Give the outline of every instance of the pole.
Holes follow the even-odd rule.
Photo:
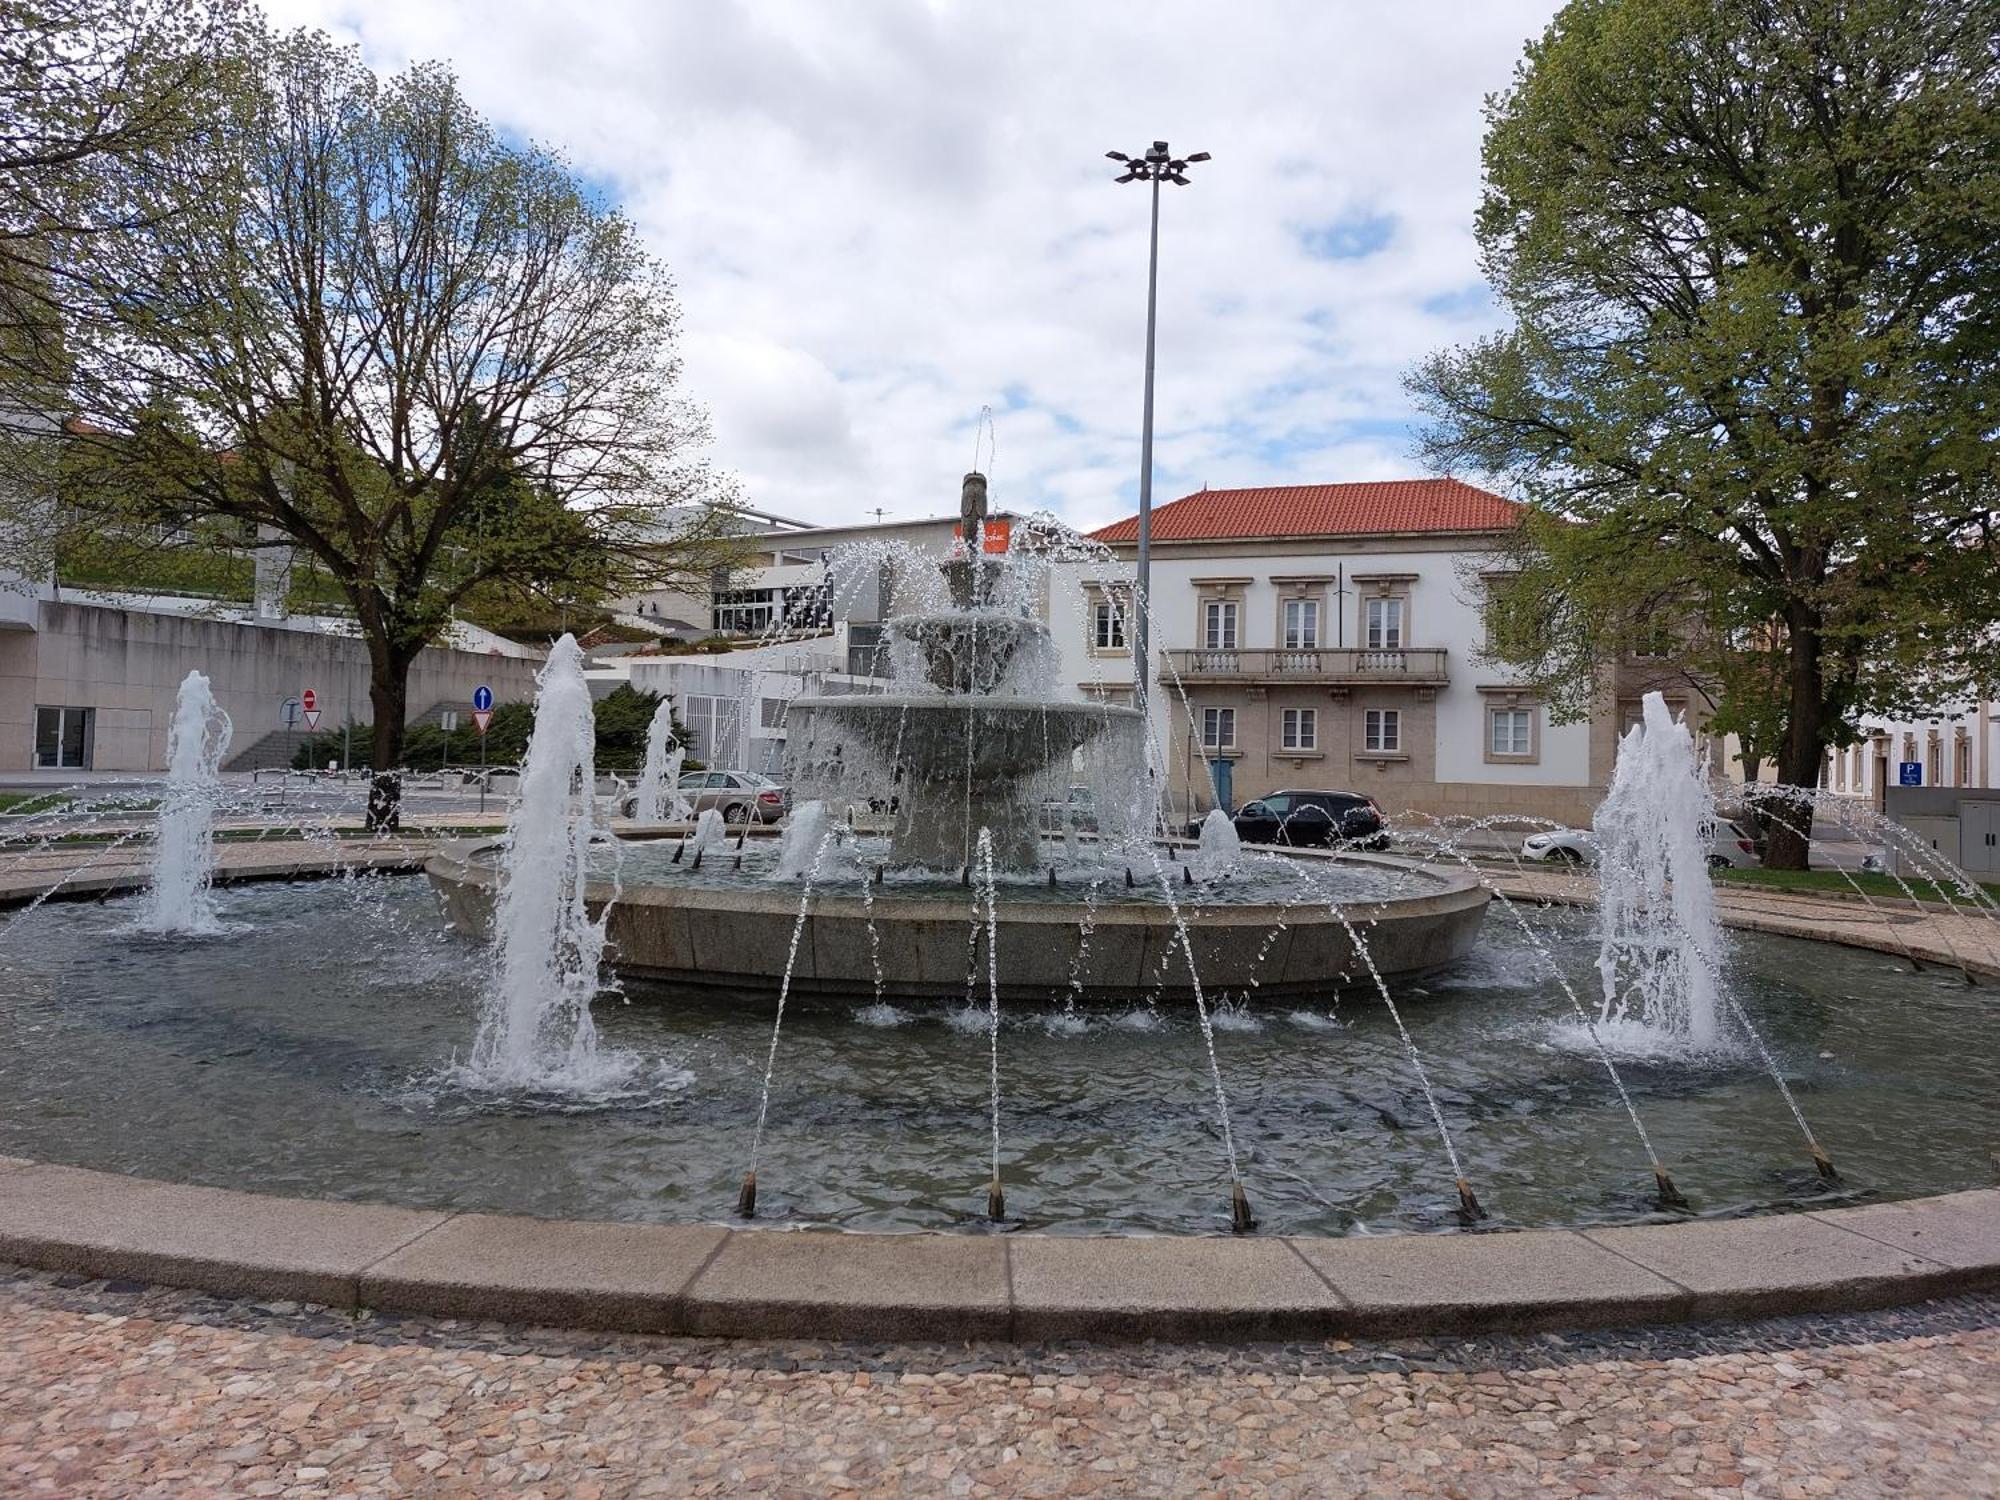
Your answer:
[[[1135,631],[1134,636],[1135,704],[1143,714],[1149,714],[1150,681],[1149,612],[1151,521],[1151,495],[1153,456],[1154,390],[1160,183],[1157,171],[1151,178],[1151,212],[1138,529],[1134,598]]]

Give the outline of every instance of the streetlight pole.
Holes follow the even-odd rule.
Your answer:
[[[1149,620],[1152,476],[1160,184],[1162,180],[1188,186],[1187,166],[1210,159],[1209,153],[1200,152],[1183,159],[1173,158],[1167,142],[1155,141],[1143,157],[1135,159],[1115,150],[1106,156],[1126,166],[1115,182],[1145,181],[1151,186],[1149,258],[1137,550],[1132,617],[1133,656],[1135,667],[1135,704],[1143,713],[1148,710],[1150,678]]]

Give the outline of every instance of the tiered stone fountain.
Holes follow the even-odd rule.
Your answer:
[[[986,478],[972,473],[962,484],[960,548],[931,575],[897,578],[894,597],[920,605],[889,620],[893,690],[881,694],[802,696],[789,706],[788,765],[796,811],[785,852],[676,848],[673,860],[628,858],[620,884],[594,879],[585,892],[593,914],[609,910],[607,960],[622,973],[680,983],[880,1000],[962,993],[986,923],[970,882],[990,858],[995,898],[991,937],[999,995],[1009,1000],[1167,999],[1192,993],[1305,996],[1450,964],[1471,947],[1490,895],[1474,877],[1375,856],[1295,857],[1278,873],[1239,871],[1240,885],[1177,843],[1155,837],[1156,780],[1140,711],[1084,699],[1060,683],[1048,625],[1035,616],[1041,582],[1031,569],[988,547]],[[457,926],[486,931],[500,877],[493,845],[457,844],[427,866]],[[1086,847],[1044,835],[1043,807],[1064,804],[1073,779],[1093,785],[1097,820]],[[892,808],[894,825],[886,840],[849,831]]]

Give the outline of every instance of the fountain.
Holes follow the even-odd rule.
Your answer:
[[[180,685],[168,739],[168,777],[161,796],[153,873],[140,926],[151,933],[208,935],[221,930],[210,899],[215,859],[212,824],[220,797],[219,768],[233,734],[230,718],[215,701],[206,675],[191,670]]]
[[[973,873],[993,864],[997,996],[1002,1000],[1198,1001],[1200,994],[1318,995],[1341,985],[1441,968],[1466,953],[1490,896],[1475,877],[1375,855],[1297,856],[1275,872],[1234,867],[1228,828],[1206,831],[1197,862],[1209,883],[1179,910],[1167,884],[1192,882],[1195,867],[1154,838],[1157,782],[1144,717],[1133,707],[1085,700],[1059,682],[1049,627],[1031,613],[1045,582],[1029,557],[994,550],[985,476],[974,473],[960,487],[960,543],[942,564],[908,555],[891,559],[890,691],[803,695],[789,705],[787,758],[798,813],[780,854],[755,846],[718,859],[724,831],[711,811],[671,854],[638,845],[624,858],[624,889],[608,918],[612,965],[622,974],[748,993],[834,996],[870,1003],[964,993]],[[461,842],[428,865],[457,926],[486,932],[499,876],[492,848]],[[826,844],[795,826],[811,804],[816,827],[892,818],[886,837],[860,831],[822,871],[806,909],[793,889]],[[1073,780],[1092,787],[1097,829],[1086,850],[1070,829],[1042,833],[1046,806],[1066,806]],[[852,562],[881,572],[884,554],[863,548]],[[1299,872],[1310,871],[1314,896],[1301,905]],[[1264,941],[1275,920],[1287,925],[1284,944]],[[594,882],[586,896],[598,910],[609,896]]]
[[[635,796],[634,819],[639,822],[684,821],[690,814],[690,806],[678,789],[685,752],[672,728],[673,709],[671,700],[662,698],[649,725],[645,758]]]
[[[1489,890],[1514,878],[1469,857],[1477,821],[1396,824],[1399,845],[1430,843],[1424,861],[1239,847],[1227,819],[1208,818],[1193,840],[1157,838],[1128,718],[1072,697],[1034,665],[1033,559],[984,560],[974,513],[971,556],[902,569],[891,752],[852,752],[827,727],[865,706],[816,693],[800,770],[818,775],[777,839],[742,839],[708,814],[677,840],[612,841],[592,795],[591,710],[574,642],[559,642],[544,673],[514,832],[499,845],[456,845],[428,867],[458,926],[489,935],[483,949],[438,934],[432,890],[400,876],[233,886],[209,898],[231,942],[146,944],[140,963],[121,952],[136,919],[203,859],[186,817],[222,729],[199,677],[184,688],[154,891],[63,906],[151,831],[155,782],[90,783],[0,831],[0,852],[22,871],[69,863],[0,924],[0,1095],[0,1151],[248,1187],[550,1216],[712,1219],[728,1206],[790,1224],[877,1230],[1055,1227],[1101,1233],[1250,1229],[1319,1236],[1435,1228],[1491,1212],[1508,1226],[1613,1224],[1688,1212],[1732,1216],[1956,1189],[1981,1178],[2000,1117],[1989,1034],[1955,971],[1915,963],[1924,900],[1992,922],[1992,899],[1932,851],[1914,851],[1910,914],[1876,934],[1907,967],[1750,932],[1719,946],[1700,830],[1710,810],[1694,745],[1656,702],[1627,743],[1598,829],[1607,863],[1603,922],[1502,895],[1504,921],[1480,929]],[[1052,709],[1048,748],[1013,742],[1005,795],[922,758],[960,758],[980,732],[951,722]],[[1066,776],[1091,783],[1101,828],[1036,815],[1046,788]],[[470,1058],[442,1068],[471,965],[482,1001]],[[327,786],[311,823],[264,818],[269,835],[324,829],[346,791]],[[1779,1140],[1802,1131],[1819,1173],[1785,1170]],[[1845,1187],[1798,1105],[1836,1130]],[[1965,932],[1953,961],[1990,966],[1982,937]],[[902,817],[905,791],[921,799],[942,834]],[[593,1004],[614,972],[632,1004]]]
[[[1041,862],[1041,807],[1066,794],[1073,754],[1088,747],[1132,784],[1144,785],[1143,719],[1136,708],[1057,700],[1057,658],[1047,625],[1030,617],[1030,589],[1008,586],[1021,576],[987,551],[987,480],[976,472],[965,477],[961,494],[960,552],[942,566],[949,602],[946,608],[894,617],[888,627],[897,691],[889,694],[800,697],[791,704],[788,768],[800,794],[852,804],[893,797],[897,808],[889,858],[894,867],[956,872],[973,864],[980,830],[987,830],[998,870],[1034,870]]]
[[[1717,814],[1705,771],[1688,728],[1673,718],[1659,692],[1645,694],[1642,719],[1621,740],[1612,783],[1593,820],[1599,851],[1599,969],[1603,994],[1599,1029],[1631,1046],[1710,1050],[1722,1041],[1717,1009],[1723,938],[1707,867]]]
[[[534,726],[522,767],[519,803],[501,850],[493,940],[494,970],[465,1078],[488,1087],[551,1089],[599,1086],[606,1077],[606,1060],[600,1057],[590,1006],[600,987],[608,900],[600,895],[594,917],[586,896],[590,844],[599,831],[594,794],[595,721],[581,653],[572,634],[556,642],[539,677]]]

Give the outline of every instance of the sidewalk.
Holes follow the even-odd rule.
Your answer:
[[[1714,894],[1723,923],[1732,928],[1807,938],[1886,953],[1966,971],[1970,975],[2000,976],[2000,915],[1983,908],[1913,907],[1910,902],[1800,894],[1717,884]],[[1512,899],[1581,906],[1596,905],[1597,883],[1595,872],[1571,867],[1530,869],[1511,866],[1486,871],[1498,890]]]

